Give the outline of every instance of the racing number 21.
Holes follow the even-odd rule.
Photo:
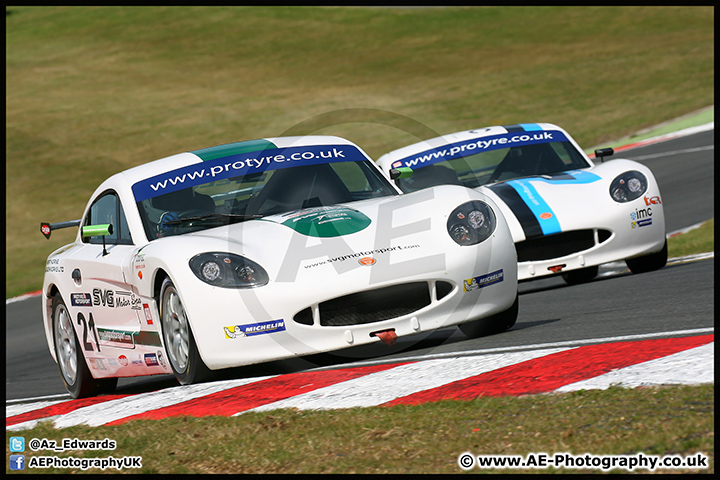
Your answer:
[[[82,325],[83,329],[83,346],[86,351],[94,351],[92,342],[88,342],[88,326],[92,333],[94,338],[97,345],[97,351],[100,352],[100,348],[98,335],[95,326],[95,324],[92,313],[89,313],[89,322],[87,322],[83,314],[79,311],[77,319],[78,325]]]

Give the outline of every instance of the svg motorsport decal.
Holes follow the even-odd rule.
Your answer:
[[[93,299],[92,304],[96,306],[106,306],[112,308],[118,308],[129,307],[134,310],[141,310],[141,299],[131,292],[123,291],[102,290],[94,287],[92,295]]]
[[[129,307],[134,310],[141,310],[141,299],[131,292],[120,291],[116,291],[115,304],[116,308]]]
[[[226,339],[233,339],[260,335],[274,333],[286,330],[284,319],[270,321],[257,323],[223,327]]]
[[[330,206],[326,207],[318,207],[307,209],[282,216],[289,218],[281,223],[291,228],[300,233],[308,236],[325,238],[346,235],[358,232],[366,228],[371,224],[371,220],[361,212],[344,206]]]
[[[351,161],[368,161],[367,157],[354,145],[315,145],[300,147],[278,148],[241,153],[236,153],[232,150],[225,151],[218,149],[219,154],[227,155],[160,174],[138,182],[131,187],[137,202],[186,188],[232,177],[289,167]]]
[[[416,245],[401,245],[390,247],[350,253],[318,262],[315,262],[304,266],[306,269],[335,262],[342,262],[351,259],[358,259],[358,263],[365,266],[373,266],[378,260],[372,255],[380,255],[395,251],[406,250],[420,248],[420,245],[414,244]]]
[[[502,282],[504,279],[504,275],[503,268],[494,272],[479,276],[469,279],[464,280],[464,291],[467,292],[478,289],[482,288]]]

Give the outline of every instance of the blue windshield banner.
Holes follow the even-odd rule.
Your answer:
[[[137,202],[190,187],[228,178],[283,168],[339,162],[364,161],[369,160],[355,145],[319,145],[273,149],[235,154],[191,165],[157,175],[133,184],[132,190]]]
[[[446,145],[425,151],[397,161],[392,163],[392,168],[409,167],[414,169],[444,161],[469,156],[488,151],[526,145],[568,141],[566,136],[560,131],[529,130],[524,132],[513,131],[506,134],[468,140]]]

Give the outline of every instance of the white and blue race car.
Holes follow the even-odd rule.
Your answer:
[[[405,196],[383,176],[376,164],[356,145],[337,136],[271,137],[177,154],[112,175],[94,191],[80,220],[40,225],[47,238],[56,228],[77,227],[76,241],[53,252],[48,258],[43,286],[43,322],[49,348],[71,396],[80,397],[114,389],[119,377],[173,373],[182,385],[203,381],[214,370],[330,351],[379,341],[392,344],[396,338],[456,325],[469,335],[511,328],[517,316],[517,258],[510,230],[497,205],[487,194],[460,186],[440,186]]]
[[[383,155],[378,161],[383,171],[405,192],[416,192],[428,187],[444,184],[463,185],[484,193],[493,199],[507,219],[517,249],[519,279],[524,280],[559,274],[570,284],[588,282],[597,276],[599,264],[624,260],[633,273],[652,271],[666,266],[667,247],[662,199],[657,182],[649,168],[634,161],[620,159],[594,164],[563,128],[547,123],[534,123],[491,127],[454,133],[414,144]],[[614,153],[611,148],[595,150],[600,161]]]

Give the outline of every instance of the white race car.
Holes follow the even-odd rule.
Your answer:
[[[517,249],[519,279],[524,280],[559,274],[570,284],[587,282],[597,276],[599,264],[624,260],[633,274],[662,268],[668,259],[663,206],[657,182],[649,168],[634,161],[620,159],[594,164],[565,130],[555,125],[541,123],[499,126],[461,132],[439,137],[399,149],[382,156],[378,161],[383,171],[405,192],[415,192],[434,185],[455,184],[477,189],[494,200],[507,220]],[[611,148],[595,150],[596,158],[602,159],[615,153]]]
[[[214,370],[334,350],[380,341],[392,344],[396,338],[458,324],[467,335],[510,329],[517,316],[517,258],[510,231],[495,202],[485,194],[460,186],[442,186],[403,196],[363,151],[345,139],[328,136],[270,138],[230,144],[175,155],[121,172],[104,181],[91,196],[81,220],[40,225],[47,238],[56,228],[79,227],[75,241],[53,252],[48,258],[43,287],[43,321],[49,349],[72,396],[79,397],[113,390],[119,377],[174,373],[182,385],[202,381]]]

